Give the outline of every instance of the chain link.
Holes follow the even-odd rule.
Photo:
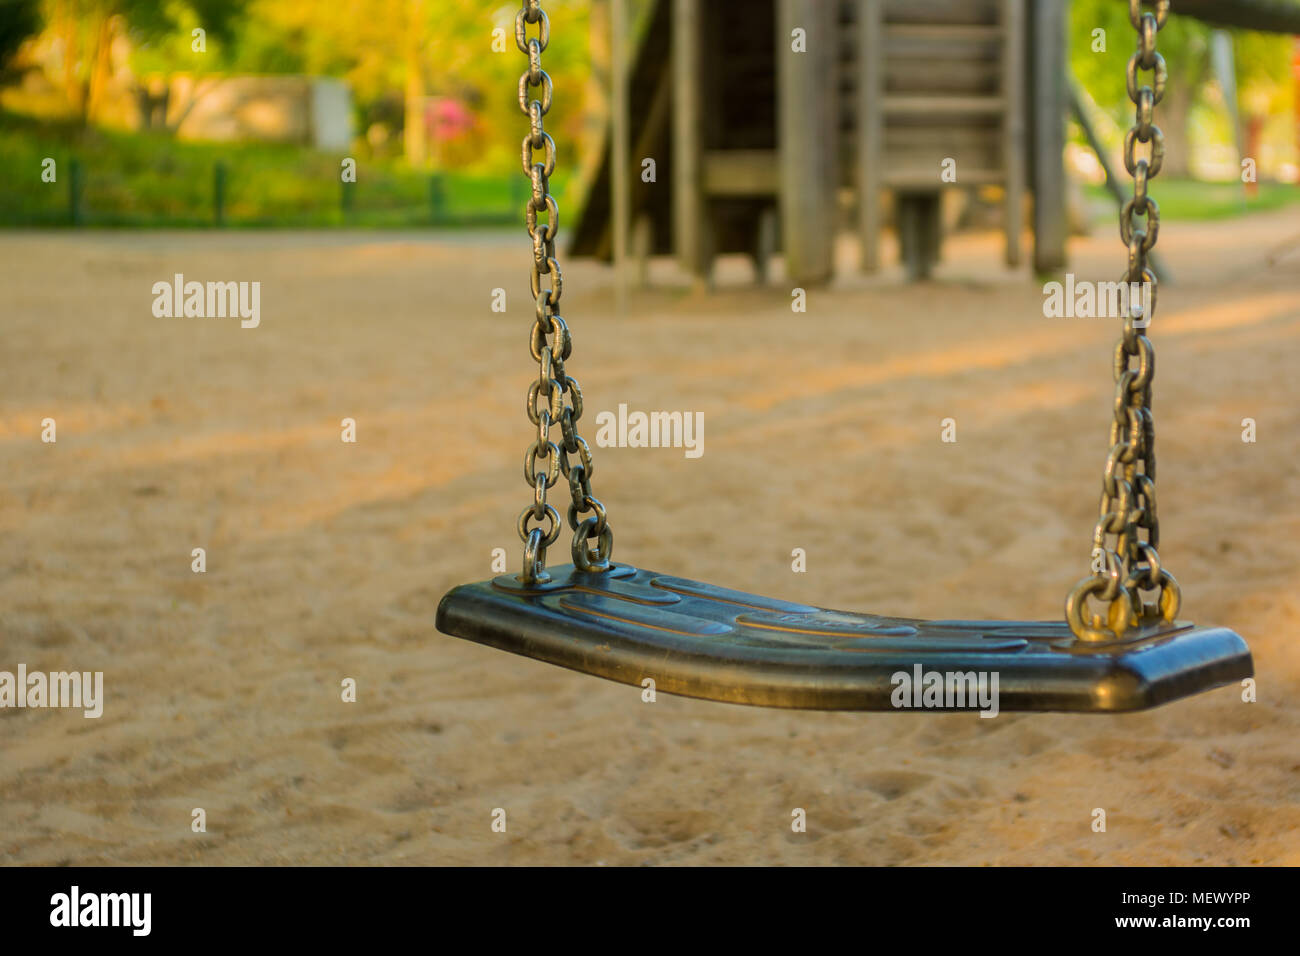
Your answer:
[[[1135,107],[1135,121],[1124,140],[1124,162],[1134,184],[1133,197],[1125,202],[1120,214],[1120,236],[1128,250],[1127,268],[1121,281],[1129,288],[1139,282],[1146,291],[1145,303],[1130,296],[1122,334],[1114,353],[1115,396],[1110,434],[1111,447],[1104,470],[1098,520],[1093,533],[1093,554],[1102,558],[1102,567],[1076,584],[1066,601],[1066,619],[1076,637],[1086,641],[1118,640],[1131,627],[1176,619],[1181,600],[1178,582],[1161,564],[1157,551],[1159,535],[1155,490],[1154,423],[1151,410],[1154,349],[1142,330],[1148,328],[1156,306],[1157,278],[1147,261],[1159,230],[1159,207],[1147,191],[1149,180],[1158,174],[1164,157],[1164,137],[1153,121],[1154,107],[1162,99],[1168,76],[1165,60],[1156,50],[1156,39],[1168,16],[1170,0],[1154,0],[1155,13],[1141,10],[1141,0],[1129,0],[1130,20],[1137,33],[1137,48],[1127,64],[1127,91]],[[1108,603],[1105,618],[1087,610],[1089,596]],[[1149,156],[1137,156],[1138,143],[1149,146]],[[1141,592],[1159,592],[1155,600],[1146,603]],[[1139,71],[1151,72],[1151,84],[1141,82]]]
[[[613,541],[604,505],[593,496],[590,483],[593,467],[590,448],[576,431],[583,410],[582,395],[578,382],[566,373],[565,366],[573,345],[566,322],[557,312],[563,292],[563,282],[554,247],[559,225],[559,208],[549,192],[549,179],[555,168],[556,146],[544,127],[544,118],[552,107],[553,81],[542,68],[541,58],[549,43],[550,24],[539,0],[524,0],[515,18],[515,44],[528,57],[528,67],[518,82],[518,104],[529,120],[529,132],[522,141],[522,168],[532,187],[524,216],[534,252],[529,286],[536,305],[536,320],[530,331],[530,353],[539,366],[539,377],[529,387],[526,404],[529,420],[536,428],[536,437],[525,452],[524,479],[533,492],[533,500],[520,514],[516,528],[524,545],[523,568],[518,578],[528,587],[550,580],[545,568],[547,549],[558,539],[562,525],[557,509],[547,502],[547,493],[564,474],[572,497],[566,519],[573,530],[572,561],[579,570],[594,572],[609,570]],[[558,423],[562,432],[559,444],[550,439],[550,429]],[[527,25],[537,25],[537,36],[528,37]],[[530,88],[540,88],[540,98],[530,98]],[[534,153],[542,150],[540,162]]]

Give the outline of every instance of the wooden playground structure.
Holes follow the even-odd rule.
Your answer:
[[[612,134],[571,251],[612,258],[616,228],[610,195],[627,194],[633,256],[673,253],[692,276],[705,280],[717,254],[739,252],[752,255],[761,278],[769,255],[783,249],[788,276],[802,284],[827,280],[833,272],[833,237],[842,218],[841,195],[852,197],[864,271],[878,267],[883,193],[892,195],[902,254],[913,278],[927,275],[941,248],[940,193],[945,187],[997,186],[1002,194],[1006,262],[1020,262],[1022,205],[1026,190],[1051,199],[1034,205],[1034,263],[1045,270],[1064,263],[1064,88],[1055,82],[1065,53],[1064,8],[1055,0],[759,0],[740,7],[694,0],[659,0],[653,5],[640,47],[629,61],[628,100],[639,123],[629,131],[631,166],[612,163]],[[654,183],[635,175],[642,157],[656,157],[658,168]],[[628,168],[622,187],[610,181],[611,169]],[[795,30],[802,30],[802,52],[792,48]]]
[[[788,278],[803,285],[831,279],[837,228],[851,223],[859,237],[861,270],[873,272],[880,264],[879,239],[890,206],[908,278],[926,278],[942,251],[941,193],[994,186],[1000,192],[1006,264],[1020,264],[1026,208],[1035,272],[1057,271],[1066,265],[1065,123],[1069,107],[1065,0],[748,0],[743,5],[692,0],[652,0],[635,50],[621,56],[619,37],[614,40],[614,91],[604,149],[569,251],[622,263],[670,253],[697,282],[707,283],[717,254],[749,253],[761,282],[771,255],[782,251]],[[1300,31],[1300,8],[1272,0],[1183,1],[1177,10],[1217,24]],[[614,0],[616,33],[625,28],[622,0]],[[653,182],[640,175],[646,158],[656,161]]]

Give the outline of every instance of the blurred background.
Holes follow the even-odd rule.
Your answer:
[[[518,220],[527,184],[517,164],[522,118],[514,102],[521,59],[512,37],[515,5],[426,0],[363,0],[326,4],[294,0],[0,0],[0,224],[123,226],[358,226],[475,225]],[[1157,115],[1169,147],[1159,195],[1166,217],[1222,217],[1298,201],[1300,46],[1294,36],[1176,16],[1159,37],[1173,80]],[[552,189],[562,203],[583,203],[608,160],[613,20],[620,21],[632,93],[670,73],[670,0],[571,0],[553,0],[547,7],[555,29],[543,62],[556,88],[556,108],[547,119],[559,153]],[[1132,45],[1125,4],[1117,0],[1074,0],[1065,7],[1061,43],[1093,137],[1115,166],[1133,108],[1125,96],[1124,67]],[[945,63],[955,88],[972,89],[980,77],[950,68],[979,54],[978,46],[960,47],[962,30],[977,43],[983,7],[991,9],[988,29],[1020,29],[1024,54],[1040,48],[1031,4],[1028,24],[998,24],[997,3],[963,3],[944,40],[942,3],[894,26],[931,29],[910,58],[914,75]],[[719,61],[755,102],[772,97],[774,66],[743,57],[746,33],[773,51],[773,4],[754,4],[713,37],[708,12],[728,5],[708,3],[696,36],[706,64]],[[1089,204],[1110,207],[1102,162],[1075,115],[1064,131],[1073,229],[1087,228]],[[945,227],[986,224],[1005,196],[997,176],[987,176],[944,205]],[[727,131],[731,147],[765,139],[760,130]],[[1019,99],[1031,118],[1036,85],[1030,72]],[[339,165],[349,156],[359,164],[355,183],[342,184]],[[1255,159],[1258,183],[1242,183],[1241,156]],[[57,161],[57,185],[41,182],[42,160]],[[592,234],[585,251],[610,253],[608,240]],[[634,131],[648,118],[648,101],[632,109]],[[852,4],[842,4],[848,13],[839,34],[853,36]],[[854,98],[852,78],[837,85],[847,103]],[[852,185],[852,156],[842,164],[844,185]],[[1220,18],[1249,26],[1249,14]],[[841,74],[854,69],[849,49]],[[1110,40],[1098,50],[1097,29]]]

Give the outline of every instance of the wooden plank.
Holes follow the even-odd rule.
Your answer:
[[[1003,37],[1003,26],[994,24],[911,23],[894,23],[885,26],[885,35],[889,41],[917,40],[945,42],[983,43]]]
[[[895,168],[894,160],[890,160],[883,182],[885,186],[892,188],[931,188],[938,189],[943,186],[938,177],[939,166],[938,162],[926,166],[922,169],[912,168]],[[1006,186],[1006,173],[1000,169],[970,169],[959,166],[957,182],[946,187],[995,185]]]
[[[656,139],[662,136],[661,128],[665,124],[672,101],[672,83],[669,71],[659,72],[650,104],[639,127],[634,144],[632,168],[639,174],[640,164],[644,158],[653,158],[653,145]],[[640,187],[644,193],[652,190],[655,184],[646,184],[641,182],[639,175],[633,175],[633,188]]]
[[[891,124],[884,129],[883,150],[886,185],[940,185],[941,164],[948,158],[956,159],[957,185],[1005,184],[1005,178],[1002,124],[982,126],[949,124],[909,126]]]
[[[706,198],[716,196],[775,196],[779,189],[778,153],[771,150],[712,150],[704,154],[703,187]]]
[[[1034,250],[1033,267],[1038,274],[1053,272],[1065,267],[1068,223],[1066,212],[1066,187],[1064,163],[1065,109],[1066,21],[1064,7],[1058,0],[1032,0],[1034,13],[1031,46],[1033,52],[1031,65],[1034,139],[1033,146]]]
[[[883,0],[857,0],[857,38],[858,46],[857,69],[857,175],[858,221],[860,241],[860,269],[867,274],[879,268],[880,197],[884,168],[882,163],[884,139],[881,105],[883,94]]]
[[[894,25],[884,27],[884,47],[892,58],[905,62],[911,57],[946,57],[995,61],[999,58],[1002,42],[1002,28],[981,26],[951,27],[952,31],[971,31],[967,32],[940,32],[939,28],[926,28],[919,25]]]
[[[1003,115],[1002,162],[1004,173],[1005,261],[1008,266],[1014,268],[1020,264],[1025,173],[1024,162],[1025,137],[1024,132],[1024,0],[1002,0],[1002,17],[1006,38],[1003,51],[1003,95],[1007,105]]]
[[[613,262],[615,273],[615,312],[620,317],[626,314],[629,282],[628,267],[628,248],[630,232],[630,207],[631,191],[629,161],[629,127],[630,123],[629,70],[627,55],[627,0],[612,0],[611,19],[611,139],[611,199],[613,243]]]
[[[632,287],[639,290],[646,288],[648,284],[649,261],[653,251],[653,225],[650,215],[643,211],[636,218],[630,236],[630,253],[634,267],[631,279]]]
[[[668,120],[668,113],[671,103],[672,79],[670,69],[659,73],[653,96],[643,121],[639,126],[631,155],[633,159],[629,165],[630,213],[635,231],[638,214],[659,201],[655,191],[660,188],[659,183],[643,183],[638,175],[640,159],[654,156],[653,143],[668,137],[663,129]],[[611,216],[602,227],[593,247],[589,254],[598,259],[613,259]],[[652,250],[661,246],[652,224]]]
[[[997,0],[888,0],[885,17],[888,23],[948,23],[987,24],[997,22]]]
[[[995,115],[1005,111],[1007,104],[1004,96],[975,96],[920,94],[891,94],[883,97],[883,109],[886,115],[903,115],[928,116],[951,115],[961,116],[970,115]]]
[[[885,64],[884,89],[892,92],[922,94],[950,94],[955,93],[996,95],[1001,85],[999,58],[979,59],[959,59],[943,58],[927,62],[925,70],[918,70],[913,60],[887,57]]]
[[[950,150],[958,149],[988,153],[992,157],[1000,160],[1002,124],[952,124],[916,126],[892,123],[885,132],[886,149],[946,149],[950,151],[944,155],[954,155]]]
[[[1211,24],[1287,34],[1300,34],[1300,4],[1279,0],[1181,0],[1174,5],[1179,15],[1195,17]]]
[[[912,58],[945,58],[995,63],[1000,59],[1001,41],[994,37],[980,43],[912,35],[895,36],[887,29],[883,44],[890,57],[903,64],[910,64],[914,69],[918,64],[911,62]]]
[[[787,275],[796,284],[815,284],[829,279],[833,273],[836,167],[836,112],[834,43],[836,10],[833,5],[815,0],[777,0],[776,54],[779,170],[781,223]],[[796,27],[805,30],[806,53],[791,50],[791,36]]]
[[[701,0],[672,0],[673,148],[674,246],[681,267],[700,283],[706,278],[704,231],[705,227],[702,182],[702,99]]]
[[[583,129],[583,147],[579,153],[583,160],[581,171],[581,181],[587,189],[593,187],[605,160],[605,151],[608,141],[611,103],[609,98],[612,90],[611,73],[612,54],[609,45],[611,41],[610,0],[593,0],[590,11],[588,36],[589,40],[590,64],[584,90]]]

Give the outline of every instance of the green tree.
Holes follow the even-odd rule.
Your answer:
[[[40,0],[0,0],[0,83],[7,82],[13,75],[11,69],[13,58],[24,41],[39,31],[41,25]]]
[[[1132,124],[1134,107],[1126,93],[1126,66],[1136,47],[1136,34],[1129,20],[1127,4],[1106,0],[1072,0],[1070,15],[1069,56],[1073,73],[1097,103],[1125,128]],[[1210,71],[1209,28],[1193,18],[1171,15],[1159,34],[1158,47],[1168,66],[1169,80],[1156,113],[1156,122],[1164,135],[1166,151],[1163,175],[1177,177],[1189,176],[1189,128],[1191,112],[1199,100]]]
[[[236,23],[245,11],[247,0],[44,0],[47,27],[60,42],[64,90],[73,113],[83,125],[93,119],[110,76],[112,43],[124,31],[147,66],[169,73],[178,68],[194,69],[203,63],[186,55],[192,54],[190,30],[200,26],[215,45],[230,41]],[[151,120],[156,104],[146,96],[141,97],[142,110],[148,105]]]
[[[527,124],[517,105],[517,82],[527,63],[514,44],[514,20],[518,2],[449,2],[445,0],[352,0],[344,16],[334,4],[256,0],[235,39],[234,62],[244,69],[268,69],[288,50],[298,51],[294,61],[302,71],[345,77],[358,104],[376,103],[398,94],[405,157],[415,166],[424,166],[435,160],[470,162],[424,141],[424,109],[428,96],[454,96],[476,113],[482,145],[465,153],[478,168],[500,173],[519,166],[519,145]],[[546,120],[566,165],[582,135],[583,110],[589,60],[589,0],[548,0],[546,7],[553,31],[542,61],[556,88],[556,107]]]
[[[201,98],[215,84],[195,82],[187,102],[171,104],[172,76],[179,72],[191,73],[198,79],[227,70],[233,61],[237,29],[246,22],[247,0],[120,0],[118,14],[132,45],[132,67],[137,79],[135,92],[141,127],[162,129],[173,134]],[[200,30],[202,34],[201,51],[195,33]]]
[[[1295,115],[1295,88],[1291,79],[1291,58],[1294,39],[1286,35],[1233,30],[1233,48],[1238,110],[1242,127],[1241,135],[1244,155],[1258,160],[1265,127],[1271,119],[1280,117],[1289,123],[1289,118]]]

